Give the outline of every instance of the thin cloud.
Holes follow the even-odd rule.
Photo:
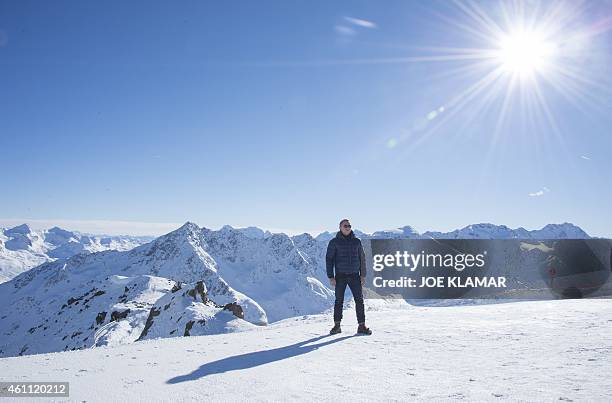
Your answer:
[[[534,192],[527,194],[531,197],[540,197],[544,195],[546,193],[550,191],[547,187],[543,187],[542,189],[535,192]]]
[[[371,21],[366,20],[347,16],[343,18],[348,22],[356,26],[373,29],[373,28],[377,28],[377,24]]]
[[[583,155],[580,157],[585,160],[589,160],[590,162],[591,158],[590,157]]]
[[[356,32],[353,28],[343,25],[336,25],[335,28],[336,32],[342,35],[349,36],[355,35],[357,33]]]

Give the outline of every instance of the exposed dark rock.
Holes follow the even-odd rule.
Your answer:
[[[96,324],[99,325],[104,322],[105,318],[107,314],[107,312],[105,311],[98,313],[96,319]]]
[[[121,311],[113,311],[111,314],[111,320],[109,321],[115,321],[117,320],[126,318],[130,311],[130,309],[126,309],[126,310],[119,312]]]
[[[186,293],[190,296],[196,300],[197,300],[196,295],[200,295],[201,298],[203,303],[206,303],[208,300],[206,289],[203,282],[202,281],[198,281],[193,289],[191,289]]]
[[[149,330],[153,324],[154,318],[160,314],[161,310],[162,309],[156,309],[154,305],[151,309],[143,330],[141,334],[137,340],[136,341],[142,340],[147,334]]]
[[[193,326],[194,322],[195,321],[190,321],[186,323],[185,329],[184,336],[190,336],[190,331]]]
[[[244,314],[243,310],[241,306],[235,302],[234,302],[226,304],[223,308],[226,310],[228,310],[231,312],[237,317],[241,319],[244,319]]]
[[[71,297],[67,300],[67,304],[70,305],[80,300],[83,297],[77,298]]]

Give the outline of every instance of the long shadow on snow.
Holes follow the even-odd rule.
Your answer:
[[[355,335],[346,336],[334,338],[327,341],[316,344],[309,344],[330,336],[328,335],[323,335],[290,345],[273,349],[257,351],[229,357],[203,364],[199,368],[188,374],[177,376],[168,380],[166,383],[171,384],[194,380],[206,376],[225,372],[250,368],[285,359],[307,353],[317,349],[320,347],[344,340],[348,338],[355,337]]]

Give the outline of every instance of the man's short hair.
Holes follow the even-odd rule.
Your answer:
[[[339,226],[343,226],[341,225],[345,222],[349,222],[349,219],[345,218],[341,220],[339,224]]]

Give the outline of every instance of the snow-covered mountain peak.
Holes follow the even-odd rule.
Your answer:
[[[166,236],[171,234],[184,235],[189,237],[190,236],[197,236],[200,230],[200,227],[196,224],[192,222],[188,221],[182,225],[182,226],[175,230],[165,235]]]
[[[295,242],[293,243],[300,244],[307,243],[316,242],[316,238],[314,238],[311,234],[307,233],[304,233],[300,234],[291,236],[291,239]]]
[[[399,228],[404,234],[418,234],[418,233],[413,227],[409,225],[406,225]]]
[[[260,239],[266,238],[272,235],[271,231],[265,230],[265,231],[262,229],[254,226],[250,226],[248,227],[238,228],[238,230],[244,234],[246,236],[251,238]]]
[[[73,241],[74,242],[78,242],[78,236],[73,232],[65,230],[56,226],[46,231],[45,240],[50,243],[54,245],[60,245],[69,242]],[[90,242],[92,240],[88,237],[83,237],[86,241]]]
[[[411,239],[420,237],[420,235],[412,226],[406,225],[405,226],[396,228],[395,229],[387,230],[377,231],[370,235],[365,237],[377,238],[381,239],[392,238],[407,238]]]
[[[22,225],[15,226],[15,227],[4,230],[5,235],[10,236],[19,235],[17,234],[26,235],[32,233],[32,230],[28,224],[20,224]]]
[[[589,235],[579,227],[571,223],[565,222],[561,224],[547,224],[541,230],[531,231],[535,238],[536,237],[543,239],[551,238],[555,238],[578,239],[589,238]]]
[[[141,253],[141,251],[145,251],[145,255],[150,256],[157,253],[156,259],[161,260],[166,260],[184,253],[189,254],[202,247],[200,237],[201,229],[195,224],[191,222],[187,222],[177,229],[159,237],[149,243],[136,248],[132,251],[134,255]]]
[[[320,242],[327,242],[332,239],[335,235],[335,232],[325,231],[323,232],[322,232],[315,237],[316,240]]]

